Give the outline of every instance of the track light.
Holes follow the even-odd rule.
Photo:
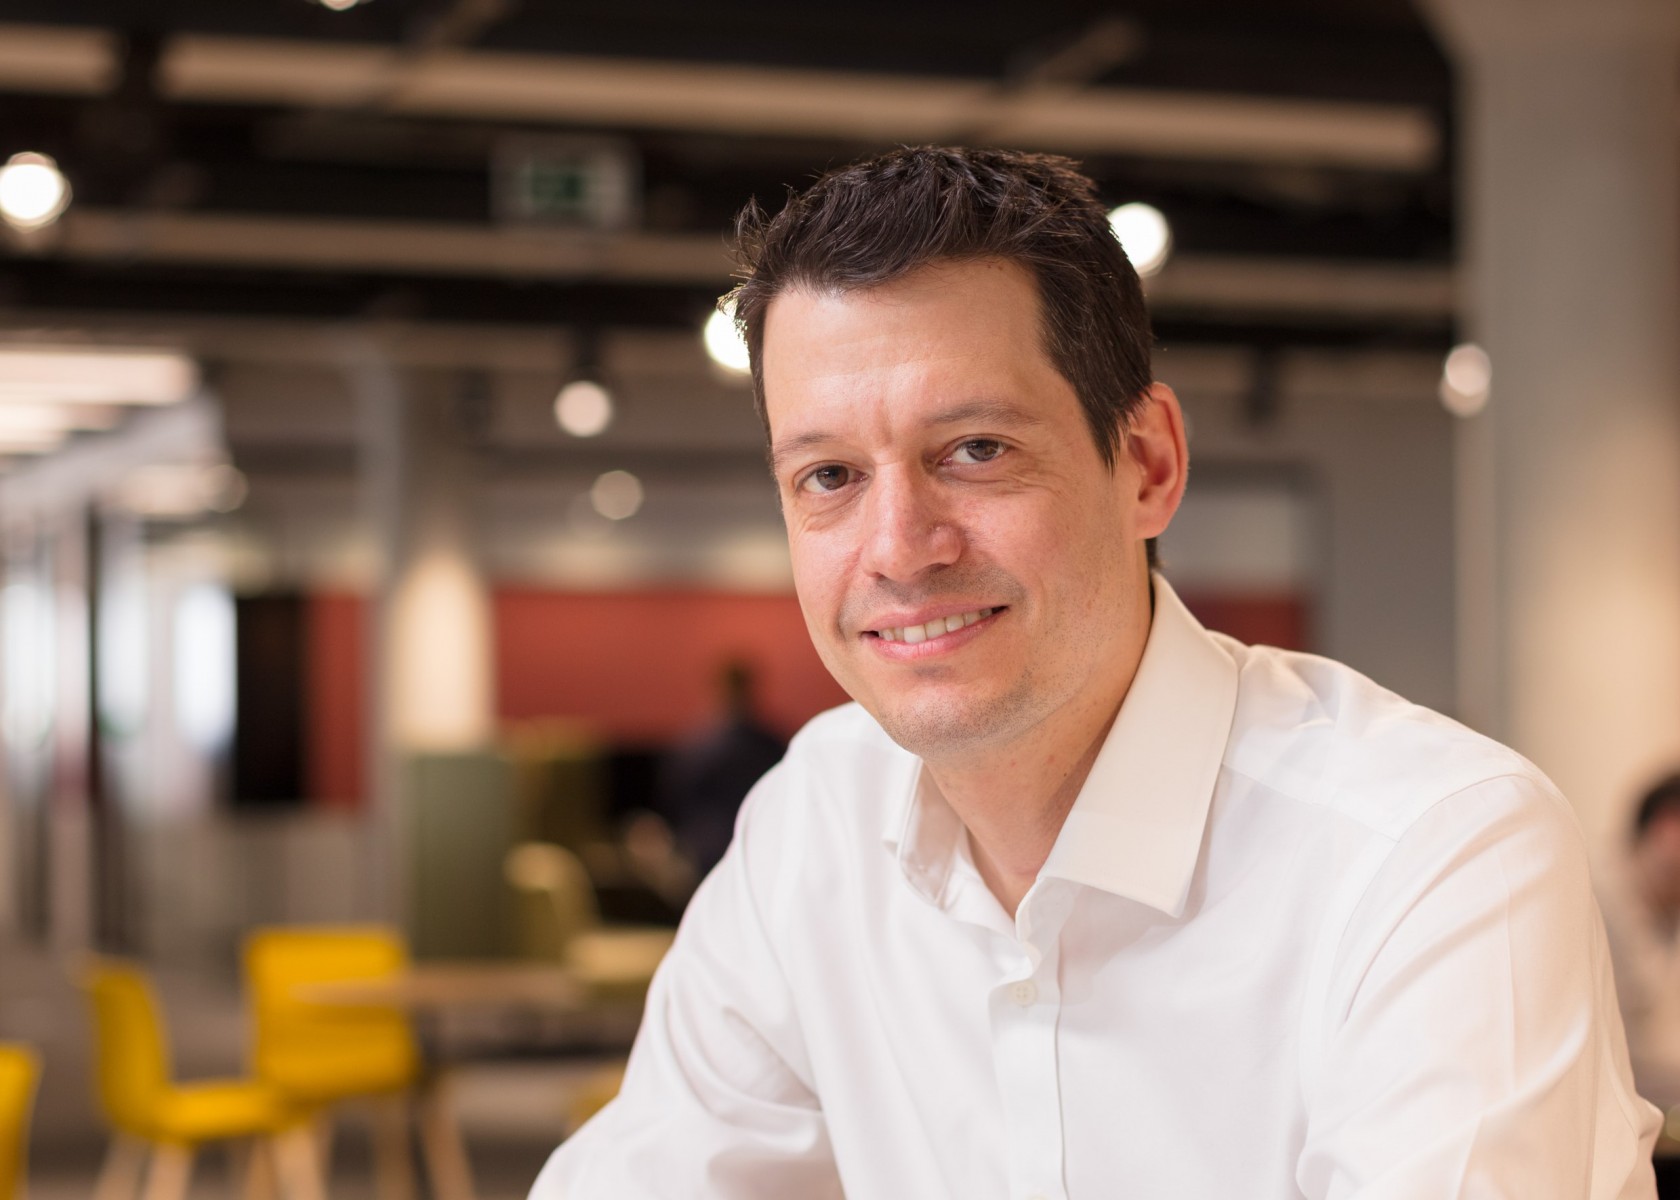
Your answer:
[[[569,382],[560,389],[555,400],[555,414],[558,425],[567,433],[580,438],[594,437],[603,432],[611,422],[614,414],[612,395],[601,383],[589,378],[579,378]]]
[[[16,229],[27,232],[43,228],[55,222],[67,208],[71,197],[70,185],[52,157],[34,152],[20,152],[12,156],[0,169],[0,218]]]
[[[1109,215],[1109,223],[1127,256],[1140,277],[1149,277],[1158,272],[1169,257],[1172,247],[1171,228],[1165,216],[1153,206],[1142,202],[1131,202],[1113,209]]]
[[[734,319],[734,304],[732,300],[721,305],[707,317],[703,330],[703,340],[707,353],[716,364],[732,373],[745,374],[750,371],[750,359],[747,347],[736,326]]]

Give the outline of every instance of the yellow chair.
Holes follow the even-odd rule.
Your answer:
[[[308,994],[311,986],[385,981],[400,975],[409,966],[406,945],[396,932],[380,926],[301,926],[261,928],[247,936],[244,946],[244,974],[252,1024],[252,1064],[255,1075],[296,1102],[322,1108],[349,1101],[364,1101],[375,1116],[375,1168],[381,1197],[413,1196],[415,1187],[409,1151],[409,1099],[418,1089],[421,1102],[421,1141],[433,1181],[440,1189],[461,1189],[468,1178],[465,1154],[438,1081],[423,1078],[421,1056],[407,1012],[394,1005],[325,1002]]]
[[[255,1143],[250,1169],[252,1190],[274,1169],[286,1193],[302,1200],[322,1200],[324,1188],[308,1125],[308,1110],[288,1102],[276,1089],[252,1079],[227,1079],[180,1083],[172,1082],[168,1043],[150,982],[142,971],[129,963],[102,959],[88,964],[81,980],[91,1002],[94,1025],[97,1093],[115,1137],[95,1194],[96,1200],[121,1200],[136,1193],[150,1149],[146,1200],[176,1200],[187,1193],[195,1151],[203,1143],[250,1139]]]
[[[416,1085],[420,1074],[420,1054],[406,1013],[393,1006],[324,1004],[307,994],[311,985],[382,980],[397,975],[407,967],[407,952],[399,935],[381,927],[270,927],[252,932],[244,943],[244,971],[252,1022],[252,1066],[257,1077],[294,1097],[312,1103],[328,1103],[351,1097],[402,1093]]]
[[[33,1050],[23,1045],[0,1043],[0,1200],[20,1200],[25,1191],[27,1174],[27,1152],[31,1110],[39,1073],[39,1061]]]
[[[555,843],[529,842],[513,847],[504,862],[504,876],[519,898],[521,951],[529,957],[560,962],[600,1001],[642,1003],[655,970],[673,941],[674,930],[657,926],[610,925],[602,923],[592,881],[581,861],[570,851]]]

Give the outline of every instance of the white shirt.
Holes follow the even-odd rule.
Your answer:
[[[1668,925],[1637,892],[1633,862],[1625,861],[1603,876],[1599,896],[1606,925],[1620,1006],[1627,1035],[1634,1078],[1641,1094],[1668,1111],[1680,1106],[1680,932]]]
[[[620,1097],[558,1149],[534,1186],[533,1200],[902,1198],[1215,1200],[1653,1197],[1649,1155],[1657,1113],[1636,1097],[1580,833],[1567,804],[1532,764],[1326,659],[1245,645],[1203,630],[1159,578],[1152,631],[1135,680],[1041,874],[1011,920],[976,873],[964,828],[916,760],[855,705],[816,717],[746,802],[731,851],[698,892],[653,987]]]

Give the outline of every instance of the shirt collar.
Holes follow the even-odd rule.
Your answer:
[[[1121,708],[1041,872],[1133,899],[1175,917],[1182,915],[1199,855],[1206,820],[1236,708],[1239,675],[1236,663],[1192,616],[1163,578],[1154,576],[1154,613],[1143,656]],[[899,803],[891,808],[884,837],[913,887],[935,903],[942,903],[954,867],[961,859],[963,826],[918,762]]]
[[[1201,626],[1162,578],[1155,576],[1152,628],[1137,672],[1108,735],[1041,872],[1128,897],[1176,917],[1181,917],[1199,856],[1207,816],[1230,734],[1239,688],[1236,662]]]

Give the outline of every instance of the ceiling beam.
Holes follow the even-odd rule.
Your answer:
[[[1450,321],[1456,314],[1456,282],[1453,268],[1437,264],[1238,256],[1180,255],[1171,260],[1159,275],[1145,284],[1150,307],[1154,312],[1213,312],[1235,315],[1371,320],[1391,319],[1412,322]]]
[[[617,234],[476,227],[458,224],[277,217],[186,212],[73,209],[60,223],[54,240],[37,251],[45,257],[104,263],[144,263],[265,269],[280,272],[340,272],[546,281],[593,281],[728,289],[732,261],[724,236]],[[1156,311],[1214,311],[1329,318],[1431,320],[1450,318],[1456,309],[1453,271],[1445,265],[1339,260],[1314,260],[1185,254],[1175,257],[1147,288]]]
[[[1415,171],[1433,167],[1438,148],[1435,124],[1427,111],[1413,107],[1032,84],[1013,88],[987,81],[700,64],[458,51],[412,57],[384,48],[193,36],[174,39],[162,67],[164,93],[183,100],[375,106],[401,114],[552,121],[602,126],[683,129],[755,135],[815,134],[875,142],[939,141],[982,127],[995,142],[1048,149]]]
[[[161,94],[175,101],[360,109],[398,115],[543,122],[610,128],[668,129],[759,136],[813,135],[874,143],[949,141],[982,132],[991,143],[1069,152],[1415,172],[1437,167],[1441,140],[1433,113],[1421,106],[1081,86],[1053,80],[1017,82],[444,49],[419,53],[405,47],[181,34],[168,40],[158,71]],[[0,88],[87,91],[98,74],[92,33],[68,51],[63,29],[0,25]]]
[[[589,231],[505,230],[448,223],[276,217],[192,212],[107,210],[74,208],[60,222],[46,255],[85,261],[137,261],[207,266],[254,267],[287,271],[333,271],[540,280],[604,279],[627,283],[700,284],[726,289],[732,267],[723,236],[594,233]]]
[[[0,25],[0,86],[12,91],[99,96],[114,86],[120,76],[122,41],[113,31],[51,26]]]

